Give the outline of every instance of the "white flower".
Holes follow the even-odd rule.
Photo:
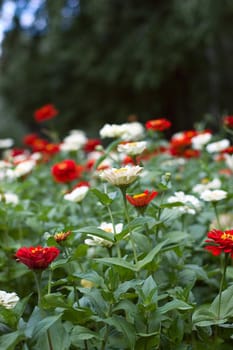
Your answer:
[[[208,189],[203,192],[202,193],[200,197],[203,200],[208,202],[212,202],[219,201],[226,198],[227,196],[227,192],[223,190],[217,190],[219,189],[213,190],[208,190]]]
[[[210,153],[220,152],[230,146],[230,141],[227,139],[222,139],[222,140],[215,142],[213,142],[209,144],[206,146],[206,150]]]
[[[90,234],[86,235],[90,238],[85,239],[84,243],[90,246],[99,246],[99,245],[107,247],[111,247],[113,244],[113,243],[100,237]],[[123,224],[121,223],[116,224],[115,227],[115,231],[112,223],[103,222],[98,228],[102,229],[103,231],[113,233],[118,234],[121,232],[123,228]]]
[[[18,164],[14,170],[15,176],[18,178],[25,175],[29,174],[35,166],[36,164],[35,160],[27,160]]]
[[[224,154],[224,158],[227,166],[228,166],[230,170],[233,170],[233,155],[228,154]]]
[[[195,185],[192,190],[194,193],[198,193],[200,194],[204,191],[209,189],[210,190],[215,189],[219,189],[221,187],[221,183],[220,179],[216,178],[215,178],[211,181],[203,182],[203,183]]]
[[[139,174],[143,169],[143,168],[137,165],[138,166],[128,166],[121,168],[115,168],[107,169],[101,172],[99,175],[101,178],[107,181],[113,185],[120,186],[124,185],[128,185],[135,181],[137,178]]]
[[[142,124],[138,122],[130,122],[132,123],[116,124],[105,124],[103,128],[100,130],[100,134],[101,138],[121,138],[128,141],[141,139],[143,137],[144,133],[144,128]]]
[[[124,132],[124,128],[123,127],[121,123],[121,125],[115,124],[105,124],[101,130],[100,128],[100,134],[101,138],[117,138],[122,136]]]
[[[146,149],[147,143],[146,141],[142,141],[138,142],[129,142],[125,144],[119,144],[117,148],[118,152],[122,152],[126,154],[131,156],[135,156],[140,154]]]
[[[201,204],[199,200],[194,196],[190,195],[186,195],[184,192],[180,191],[174,193],[174,196],[169,197],[168,199],[168,203],[172,203],[179,202],[183,204],[183,206],[177,207],[177,211],[178,210],[182,213],[186,213],[188,214],[195,215],[197,211],[199,211],[201,208]]]
[[[5,192],[7,193],[2,194],[1,192],[0,197],[0,201],[4,202],[8,204],[12,204],[17,205],[19,203],[19,199],[17,195],[16,194]]]
[[[143,138],[145,129],[144,128],[142,124],[138,122],[129,122],[131,123],[126,123],[122,124],[123,129],[124,131],[122,137],[123,140],[133,141],[138,140]]]
[[[193,149],[198,150],[204,149],[203,148],[203,146],[208,143],[211,139],[212,138],[212,134],[208,132],[204,132],[206,133],[203,133],[193,137],[191,140],[192,145]]]
[[[64,195],[64,199],[69,201],[78,203],[82,201],[85,197],[89,189],[89,187],[87,186],[81,186],[76,188],[71,192]]]
[[[76,151],[82,148],[85,143],[87,142],[87,138],[84,132],[80,130],[72,130],[68,136],[63,139],[63,141],[60,146],[60,150],[63,151]]]
[[[0,291],[0,305],[4,306],[5,308],[10,309],[14,308],[17,303],[19,300],[19,298],[15,292],[9,293],[4,291]]]
[[[7,139],[0,139],[0,149],[3,149],[12,147],[14,143],[14,140],[10,138],[5,138]]]

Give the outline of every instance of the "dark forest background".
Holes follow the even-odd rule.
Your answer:
[[[63,133],[75,128],[85,129],[90,135],[95,135],[104,123],[121,123],[127,121],[130,115],[135,115],[143,124],[146,120],[165,117],[173,122],[173,132],[190,128],[198,121],[213,128],[217,127],[223,114],[233,114],[233,0],[65,0],[42,0],[33,25],[25,29],[20,23],[21,10],[31,1],[14,1],[19,5],[14,17],[12,28],[6,33],[2,48],[0,63],[0,117],[5,123],[0,135],[9,131],[16,136],[26,129],[31,130],[36,127],[33,118],[33,110],[47,103],[54,103],[61,113],[56,120],[56,127]],[[41,23],[47,23],[42,28]]]

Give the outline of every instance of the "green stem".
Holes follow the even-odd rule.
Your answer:
[[[51,268],[49,271],[48,286],[47,294],[50,294],[51,293],[51,289],[52,275],[53,272]]]
[[[41,276],[42,272],[40,271],[32,271],[34,272],[34,276],[37,290],[38,300],[38,306],[40,309],[41,303],[41,287],[40,289]]]
[[[225,256],[224,263],[222,276],[219,289],[219,296],[218,307],[218,311],[217,316],[218,314],[218,319],[220,319],[221,303],[222,297],[222,293],[225,283],[226,276],[226,272],[228,260],[228,253],[225,253]]]
[[[109,330],[110,328],[108,324],[106,326],[104,337],[102,344],[101,350],[104,350],[107,343],[107,341],[109,333]],[[111,317],[112,313],[112,304],[109,305],[108,315],[107,313],[107,318],[110,317]]]
[[[113,217],[112,212],[108,204],[107,206],[108,212],[110,217],[113,228],[113,232],[115,237],[116,237],[116,231]],[[116,242],[116,246],[118,258],[121,258],[121,253],[120,249],[119,242]]]
[[[216,202],[212,202],[212,203],[214,210],[217,222],[218,228],[220,231],[221,229],[221,225],[217,209],[217,205]]]
[[[124,205],[125,213],[126,220],[129,227],[130,228],[130,220],[128,210],[126,195],[126,187],[120,187],[121,192],[123,197],[123,201]],[[132,233],[130,229],[129,229],[130,240],[131,242],[134,258],[135,264],[137,264],[138,260],[137,258],[136,247]]]

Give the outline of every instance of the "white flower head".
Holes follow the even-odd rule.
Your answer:
[[[232,155],[228,154],[224,154],[224,158],[227,166],[228,166],[230,170],[233,170],[233,155],[231,154]]]
[[[179,202],[183,204],[183,206],[181,206],[177,207],[180,212],[184,214],[186,213],[188,214],[195,215],[197,211],[199,211],[201,208],[201,204],[199,200],[199,199],[192,195],[188,195],[181,191],[177,191],[179,192],[175,192],[174,195],[168,198],[168,203],[172,203]]]
[[[131,156],[135,156],[140,154],[146,149],[147,143],[146,141],[139,141],[137,142],[128,142],[124,144],[119,144],[117,148],[118,152],[121,152],[126,154],[127,155]]]
[[[5,192],[7,193],[2,194],[1,192],[0,197],[0,201],[7,203],[5,204],[10,204],[17,205],[19,203],[19,199],[17,195],[13,193]]]
[[[19,300],[19,298],[15,292],[9,293],[4,291],[0,291],[0,305],[4,306],[5,308],[10,309],[14,308],[17,303]]]
[[[87,186],[82,186],[75,188],[73,191],[64,195],[64,199],[69,201],[78,203],[82,201],[85,197],[89,189],[89,187]]]
[[[230,141],[227,139],[222,139],[222,140],[215,142],[210,143],[206,146],[206,150],[210,153],[215,153],[223,151],[225,149],[230,146]]]
[[[131,123],[126,123],[122,124],[123,132],[124,130],[122,137],[123,140],[132,141],[143,139],[145,130],[142,124],[138,122],[129,122]]]
[[[86,235],[90,238],[85,239],[84,243],[90,246],[99,246],[110,247],[114,244],[113,243],[107,240],[97,236],[90,234]],[[118,234],[122,231],[123,227],[123,224],[121,223],[116,224],[115,227],[114,227],[112,223],[102,222],[99,228],[106,232]]]
[[[193,149],[198,150],[202,150],[205,145],[211,140],[212,136],[213,135],[209,132],[204,132],[206,133],[203,133],[193,137],[191,140],[192,145]]]
[[[72,130],[69,135],[64,138],[63,141],[60,146],[61,151],[76,151],[82,148],[85,143],[87,142],[87,138],[84,132],[80,130]]]
[[[140,173],[143,169],[143,168],[137,165],[138,166],[128,166],[121,168],[114,168],[103,170],[99,175],[102,179],[107,181],[111,184],[117,186],[123,186],[128,185],[134,182],[137,178]]]
[[[122,124],[121,125],[115,124],[105,124],[100,130],[100,134],[101,138],[118,138],[122,137],[122,136],[124,132],[124,128]]]
[[[14,170],[15,176],[17,178],[18,178],[25,175],[29,174],[36,165],[36,161],[34,160],[27,160],[18,164]]]
[[[204,191],[209,189],[210,190],[215,189],[219,189],[221,186],[221,180],[217,178],[215,178],[211,181],[203,181],[203,183],[195,185],[192,190],[194,193],[198,193],[200,194]]]
[[[12,147],[14,144],[14,140],[10,138],[5,138],[7,139],[0,139],[0,149],[4,149]]]
[[[223,190],[215,189],[217,190],[208,190],[208,189],[201,193],[200,198],[205,201],[210,202],[214,202],[219,201],[226,198],[227,196],[227,192]]]

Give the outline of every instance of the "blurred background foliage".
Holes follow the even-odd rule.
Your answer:
[[[165,117],[173,122],[173,131],[191,128],[196,121],[209,120],[211,128],[217,126],[223,114],[231,114],[233,110],[233,72],[232,67],[233,45],[232,37],[233,29],[233,0],[227,0],[88,0],[15,0],[1,0],[0,11],[9,3],[13,4],[14,11],[11,25],[5,33],[0,60],[0,118],[11,122],[11,133],[19,134],[24,130],[31,130],[36,128],[33,118],[33,111],[47,103],[54,103],[61,113],[56,120],[57,127],[63,134],[70,129],[81,128],[94,135],[104,123],[122,123],[135,116],[140,121]],[[0,133],[8,132],[9,126]]]

